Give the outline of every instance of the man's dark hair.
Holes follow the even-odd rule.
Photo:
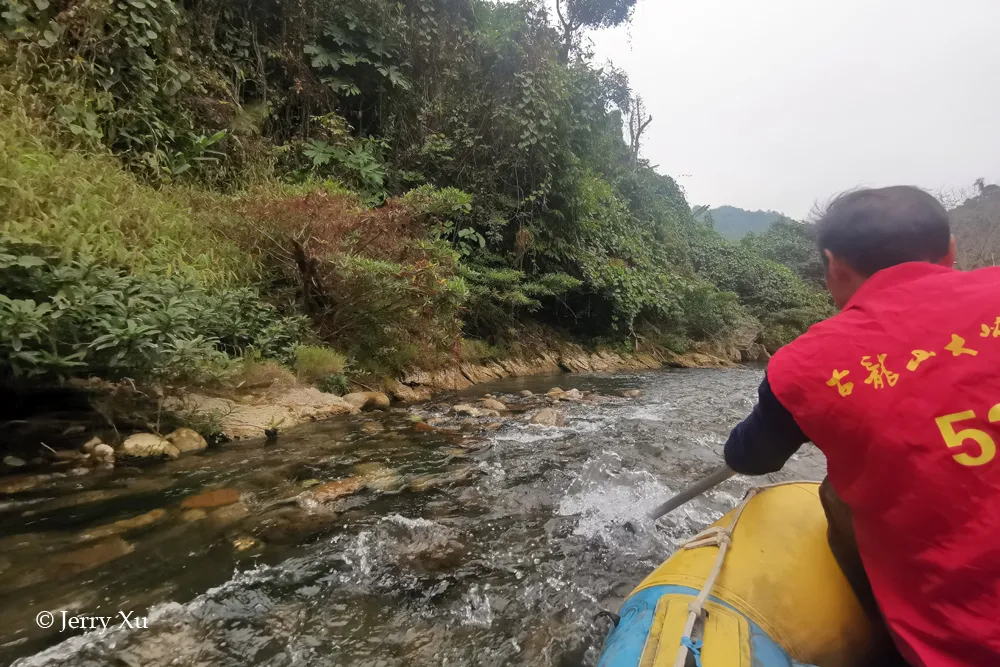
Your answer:
[[[827,259],[823,251],[828,250],[865,276],[869,276],[885,268],[908,262],[919,261],[936,262],[944,258],[950,247],[951,235],[948,213],[939,201],[927,192],[912,186],[893,186],[876,189],[861,189],[843,193],[831,201],[816,223],[817,242],[825,264]]]

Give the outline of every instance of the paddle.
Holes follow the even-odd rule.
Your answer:
[[[737,473],[724,464],[714,472],[676,495],[659,506],[648,514],[654,520],[659,518],[723,482]]]

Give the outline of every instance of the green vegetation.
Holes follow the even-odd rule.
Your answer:
[[[1000,186],[986,183],[984,179],[979,179],[964,192],[940,193],[939,197],[949,206],[953,232],[956,239],[958,264],[960,268],[968,270],[1000,264]]]
[[[296,373],[302,379],[310,382],[314,382],[331,375],[342,375],[347,361],[344,355],[328,348],[304,345],[296,348],[294,354],[295,360],[294,365]]]
[[[71,3],[67,0],[7,0],[0,26],[0,230],[0,359],[7,374],[44,377],[75,375],[196,382],[230,371],[235,357],[246,367],[268,359],[338,394],[348,388],[346,374],[397,373],[408,366],[497,357],[529,322],[578,339],[636,346],[649,343],[686,351],[691,340],[725,341],[735,330],[764,326],[763,339],[775,346],[801,330],[826,307],[792,235],[776,227],[739,245],[693,216],[676,182],[656,172],[638,152],[647,119],[623,72],[594,66],[580,47],[582,29],[625,22],[635,2],[627,0],[565,0],[554,17],[532,0],[501,4],[482,0],[326,0],[235,2],[140,0]]]

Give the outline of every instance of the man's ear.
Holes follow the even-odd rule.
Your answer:
[[[949,249],[945,256],[938,262],[941,265],[949,268],[953,268],[955,264],[957,251],[956,246],[956,241],[954,236],[952,236],[950,242]]]
[[[823,253],[825,257],[826,273],[827,277],[835,279],[841,278],[844,271],[844,267],[843,262],[828,249],[824,249]]]

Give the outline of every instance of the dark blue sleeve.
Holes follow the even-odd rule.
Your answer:
[[[751,475],[762,475],[780,470],[791,456],[805,443],[809,441],[790,413],[779,401],[771,389],[766,375],[758,390],[759,398],[751,414],[733,429],[725,445],[724,455],[727,465],[736,472]]]

